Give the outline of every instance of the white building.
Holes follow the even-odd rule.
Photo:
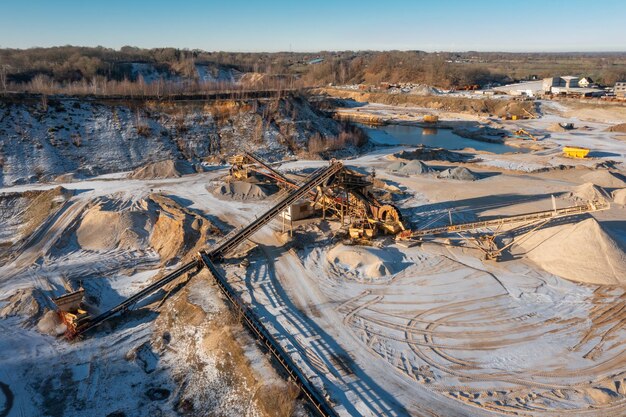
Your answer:
[[[510,95],[519,96],[527,96],[532,97],[543,92],[542,81],[530,81],[532,82],[527,82],[512,84],[501,86],[495,87],[494,90],[502,92]]]
[[[616,97],[621,98],[626,98],[626,81],[619,81],[621,82],[616,82],[614,89],[614,93]]]
[[[545,78],[540,81],[525,82],[497,87],[494,89],[510,95],[518,96],[522,95],[532,97],[543,94],[560,94],[586,96],[598,96],[603,94],[603,90],[592,88],[583,87],[580,83],[579,78],[574,76],[564,76],[560,77],[555,77]],[[588,77],[584,80],[591,80]]]

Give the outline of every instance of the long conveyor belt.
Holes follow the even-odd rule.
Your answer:
[[[243,319],[244,323],[272,354],[289,375],[320,415],[324,417],[335,417],[337,414],[315,387],[296,365],[288,354],[265,327],[252,311],[245,304],[235,292],[226,279],[214,265],[213,260],[221,258],[262,227],[268,223],[291,204],[306,195],[309,191],[322,184],[342,169],[343,165],[339,162],[334,162],[329,166],[314,172],[304,184],[290,193],[269,210],[247,226],[229,235],[214,249],[208,252],[199,252],[199,258],[184,265],[130,297],[113,308],[89,321],[82,327],[77,330],[77,334],[83,333],[97,326],[111,317],[129,307],[185,273],[202,266],[207,268],[224,294]]]
[[[216,248],[206,253],[212,259],[219,259],[229,252],[278,215],[290,205],[307,194],[311,190],[323,183],[343,168],[342,162],[332,162],[330,166],[315,171],[302,186],[294,190],[282,199],[274,206],[247,226],[234,231],[223,239]],[[197,259],[185,264],[122,302],[111,309],[89,320],[77,329],[76,335],[83,333],[97,326],[118,313],[126,310],[133,305],[184,274],[201,265]]]
[[[195,268],[199,265],[198,261],[194,260],[183,265],[130,297],[111,309],[91,319],[83,326],[77,329],[77,334],[83,333],[97,326],[116,314],[125,310],[144,298],[171,282],[185,273]]]
[[[563,208],[517,215],[500,217],[495,219],[474,222],[455,224],[433,228],[412,231],[410,237],[418,237],[448,233],[452,233],[476,230],[491,227],[501,226],[507,224],[523,223],[536,221],[577,215],[602,210],[608,209],[609,205],[605,202],[596,201],[585,204],[567,207]]]

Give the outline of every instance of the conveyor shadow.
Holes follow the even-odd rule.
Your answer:
[[[245,283],[254,309],[262,318],[271,322],[277,333],[287,339],[292,346],[300,346],[301,344],[297,337],[281,324],[278,317],[287,321],[307,338],[317,338],[309,346],[330,370],[338,371],[335,366],[348,370],[354,377],[346,378],[336,374],[334,376],[350,387],[350,391],[358,396],[364,404],[373,406],[372,412],[392,416],[408,415],[409,413],[395,398],[352,361],[344,360],[350,357],[349,353],[342,348],[332,336],[327,333],[313,320],[300,310],[291,300],[278,279],[272,261],[266,262],[269,256],[262,260],[256,259],[246,273]],[[325,386],[336,386],[332,393],[341,397],[336,399],[338,403],[344,406],[350,415],[355,416],[363,415],[356,408],[341,387],[318,369],[317,375],[323,381]],[[270,312],[262,301],[258,300],[255,294],[255,288],[259,286],[274,308],[284,307],[283,312],[279,317]],[[288,249],[282,246],[275,246],[259,245],[264,252],[271,252],[274,258],[278,257]],[[267,265],[268,280],[258,276],[259,268],[254,265],[258,266]],[[329,356],[335,358],[344,358],[340,366],[329,361]],[[306,360],[306,352],[300,351],[302,358]],[[308,360],[306,361],[312,369],[316,369]]]

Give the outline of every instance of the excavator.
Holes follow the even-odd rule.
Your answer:
[[[513,137],[517,137],[523,139],[529,139],[534,141],[538,141],[538,138],[527,131],[528,130],[523,129],[519,129],[513,133],[516,135]]]

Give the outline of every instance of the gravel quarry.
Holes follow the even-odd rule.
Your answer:
[[[626,228],[624,144],[602,130],[604,155],[580,160],[562,157],[558,148],[574,140],[600,142],[600,138],[582,139],[564,131],[534,152],[495,154],[483,151],[381,146],[341,162],[356,172],[376,174],[371,187],[385,204],[394,204],[411,230],[559,209],[594,200],[610,204],[607,209],[554,220],[534,230],[534,226],[498,230],[497,244],[508,247],[498,260],[489,260],[467,237],[454,232],[409,244],[386,234],[361,245],[347,239],[338,219],[316,217],[294,222],[291,234],[280,216],[264,226],[218,264],[217,269],[338,416],[563,416],[617,416],[626,414],[626,328]],[[107,174],[50,181],[26,181],[0,189],[0,415],[15,416],[141,416],[146,415],[307,416],[316,414],[278,364],[246,329],[207,269],[190,271],[131,308],[70,343],[62,337],[68,328],[55,314],[52,299],[81,287],[90,315],[102,313],[194,258],[199,251],[208,250],[255,220],[286,195],[277,185],[229,177],[229,166],[219,161],[201,164],[170,158],[106,169]],[[300,157],[275,166],[279,172],[302,181],[330,162]],[[545,123],[538,119],[522,123]]]

